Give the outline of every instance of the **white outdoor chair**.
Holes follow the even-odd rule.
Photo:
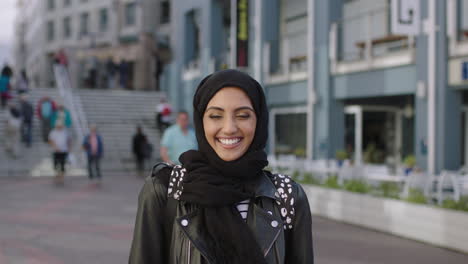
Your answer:
[[[363,168],[363,175],[366,180],[370,183],[374,185],[378,185],[379,182],[383,181],[389,177],[390,173],[389,169],[387,166],[383,165],[379,165],[366,164]]]
[[[297,157],[294,155],[279,155],[277,159],[277,171],[275,172],[290,175],[291,175],[295,172],[294,171],[296,168]]]
[[[430,198],[431,196],[430,194],[434,176],[429,176],[428,174],[421,172],[412,172],[406,178],[401,196],[403,198],[408,198],[410,190],[411,189],[418,189],[422,191],[425,197]]]
[[[305,160],[303,166],[303,172],[310,173],[317,179],[321,182],[323,182],[327,178],[333,173],[333,169],[331,169],[329,165],[329,161],[324,159],[320,159],[318,160]]]
[[[439,197],[441,198],[442,202],[447,196],[446,192],[451,192],[448,196],[457,202],[463,196],[468,196],[468,174],[465,170],[461,170],[457,172],[451,171],[446,171],[441,175],[446,177],[441,178],[442,183],[439,187]]]
[[[354,165],[346,164],[348,165],[344,165],[339,169],[338,174],[338,182],[341,186],[346,180],[357,179],[363,179],[364,177],[364,169],[362,165]]]

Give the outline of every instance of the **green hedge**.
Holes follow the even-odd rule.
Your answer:
[[[362,179],[354,179],[345,181],[341,186],[339,183],[337,175],[333,175],[326,178],[322,183],[318,177],[317,177],[311,173],[300,173],[299,171],[295,171],[292,176],[295,181],[302,184],[306,184],[315,185],[328,188],[345,190],[351,192],[365,194],[369,194],[375,196],[394,199],[401,199],[400,196],[402,190],[399,184],[391,182],[383,182],[376,186],[372,186]],[[442,207],[448,209],[463,211],[468,211],[468,196],[462,196],[458,202],[450,199],[443,201]],[[408,195],[409,196],[402,200],[409,202],[419,204],[429,204],[429,200],[420,189],[410,189]]]

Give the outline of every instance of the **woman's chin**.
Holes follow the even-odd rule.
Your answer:
[[[244,154],[239,151],[233,151],[219,150],[221,151],[217,151],[217,154],[222,160],[227,161],[233,161],[238,159]]]

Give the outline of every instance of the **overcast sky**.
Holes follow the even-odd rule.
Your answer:
[[[18,0],[0,0],[0,23],[1,27],[0,34],[0,65],[3,65],[6,61],[12,64],[12,59],[11,52],[13,43],[13,39],[14,21],[16,9],[15,8],[15,2]]]

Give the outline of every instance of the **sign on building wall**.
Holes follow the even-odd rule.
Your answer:
[[[420,0],[391,0],[391,30],[392,34],[403,35],[415,35],[419,34],[420,30]]]
[[[248,67],[248,51],[249,29],[249,9],[248,0],[237,0],[237,27],[236,37],[237,41],[236,46],[236,61],[237,67]]]
[[[448,82],[450,86],[455,86],[453,87],[462,86],[466,86],[468,83],[468,57],[462,57],[460,58],[451,58],[448,63]]]
[[[467,81],[468,79],[468,61],[462,61],[462,81]]]

